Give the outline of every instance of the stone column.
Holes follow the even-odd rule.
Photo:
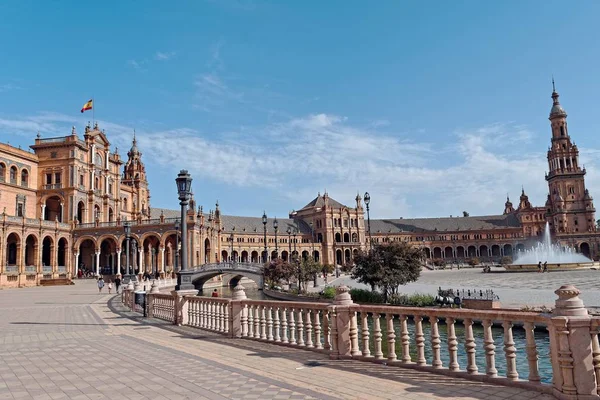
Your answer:
[[[120,275],[121,273],[121,249],[119,249],[116,251],[117,257],[117,275]]]
[[[143,246],[141,246],[138,248],[139,258],[139,273],[142,274],[143,274],[144,262],[143,257],[144,259],[144,255]]]
[[[74,271],[74,277],[78,277],[77,276],[79,268],[79,253],[77,252],[75,253],[74,254],[74,259],[75,265],[73,269]]]
[[[41,214],[40,219],[43,220],[45,219],[45,209],[46,205],[44,204],[42,204],[41,207]]]
[[[245,289],[239,282],[233,290],[235,291],[232,296],[231,311],[230,320],[228,320],[230,337],[235,338],[242,338],[242,316],[245,311],[242,302],[243,300],[247,299],[244,289]]]
[[[350,306],[354,304],[349,293],[350,289],[346,286],[341,286],[336,289],[336,295],[332,306],[328,307],[332,315],[332,333],[335,328],[336,335],[332,335],[332,341],[335,341],[334,346],[336,350],[336,354],[331,354],[331,358],[351,358],[351,347],[350,328],[352,319],[356,319],[356,315],[350,316]]]
[[[563,285],[555,292],[558,296],[549,327],[551,356],[553,372],[553,390],[556,398],[573,399],[587,399],[598,398],[594,367],[591,330],[592,321],[582,301],[578,296],[581,292],[572,285]]]
[[[95,251],[96,269],[96,276],[98,276],[100,275],[99,270],[100,272],[100,253],[98,250],[96,253]]]
[[[64,203],[61,202],[60,205],[60,217],[59,222],[61,222],[61,224],[64,220]]]
[[[160,258],[160,272],[164,274],[165,270],[165,248],[161,246],[159,250],[161,255]]]

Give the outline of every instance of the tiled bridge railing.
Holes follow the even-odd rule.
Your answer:
[[[195,293],[149,294],[148,314],[181,325],[187,325],[220,333],[236,338],[259,340],[302,349],[328,353],[331,358],[381,362],[466,378],[526,388],[552,394],[559,399],[598,399],[600,391],[600,346],[598,340],[600,318],[590,316],[578,296],[580,292],[572,286],[563,286],[555,292],[559,297],[553,315],[505,310],[481,310],[434,308],[420,308],[354,304],[346,287],[337,288],[337,295],[333,304],[248,300],[239,284],[232,299],[199,297]],[[514,325],[523,326],[517,333],[522,347],[515,344]],[[132,305],[132,295],[124,291],[124,303]],[[548,335],[543,338],[539,328],[547,329]],[[541,375],[539,365],[546,367]],[[461,370],[461,362],[466,368]]]

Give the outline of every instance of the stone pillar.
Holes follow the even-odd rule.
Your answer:
[[[60,205],[60,217],[59,222],[61,222],[61,224],[64,220],[64,203],[61,202]]]
[[[592,321],[582,301],[578,296],[581,292],[572,285],[564,285],[554,292],[558,295],[549,327],[551,356],[553,372],[553,390],[556,397],[563,399],[598,399],[594,367],[591,330]]]
[[[76,277],[78,276],[79,264],[79,253],[76,252],[74,255],[75,256],[74,259],[75,259],[74,276]]]
[[[245,289],[239,282],[234,289],[232,297],[232,306],[230,316],[230,320],[228,321],[229,327],[230,337],[235,338],[242,338],[242,315],[245,311],[242,303],[247,297],[244,290]]]
[[[99,251],[95,253],[96,259],[96,276],[99,276],[100,274],[100,253]]]
[[[42,204],[41,207],[41,214],[40,219],[43,220],[45,219],[45,209],[46,205],[44,204]]]
[[[121,273],[121,249],[119,249],[116,251],[117,257],[117,275],[120,275]]]
[[[163,274],[164,274],[165,270],[165,248],[161,246],[159,250],[160,250],[160,273]]]
[[[139,258],[139,274],[143,274],[144,270],[144,259],[143,261],[144,255],[143,246],[141,246],[138,248]]]
[[[351,347],[350,330],[351,320],[356,318],[356,316],[350,316],[350,306],[354,304],[349,293],[350,289],[346,286],[341,286],[336,288],[336,295],[332,306],[327,307],[331,311],[332,317],[331,325],[332,324],[336,325],[331,329],[335,328],[336,334],[332,336],[333,345],[336,351],[330,355],[333,358],[351,358]]]
[[[191,290],[174,290],[170,292],[174,297],[174,303],[175,307],[174,318],[173,324],[179,326],[188,324],[188,310],[189,304],[186,298],[188,296],[195,296],[198,294],[198,290],[193,289]]]

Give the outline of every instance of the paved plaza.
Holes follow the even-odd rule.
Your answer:
[[[117,297],[97,293],[93,280],[82,280],[71,286],[0,290],[0,399],[317,399],[499,399],[508,398],[531,399],[551,399],[547,395],[489,384],[453,379],[449,377],[355,361],[334,361],[321,354],[246,340],[229,339],[193,328],[174,327],[161,321],[143,319],[124,310]]]
[[[458,269],[435,270],[437,271],[424,270],[418,282],[408,284],[399,290],[403,293],[425,293],[436,294],[439,287],[443,289],[475,289],[479,290],[492,289],[500,298],[502,306],[507,307],[539,306],[544,305],[553,307],[557,297],[554,291],[564,284],[572,284],[582,291],[580,296],[588,308],[600,308],[600,271],[594,270],[581,270],[577,271],[541,273],[533,272],[507,272],[496,267],[492,273],[483,273],[481,268]],[[329,281],[329,285],[369,288],[354,281],[347,276]]]

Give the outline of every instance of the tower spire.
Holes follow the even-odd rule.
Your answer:
[[[552,74],[552,79],[553,93],[556,92],[555,87],[555,81],[553,76]]]

